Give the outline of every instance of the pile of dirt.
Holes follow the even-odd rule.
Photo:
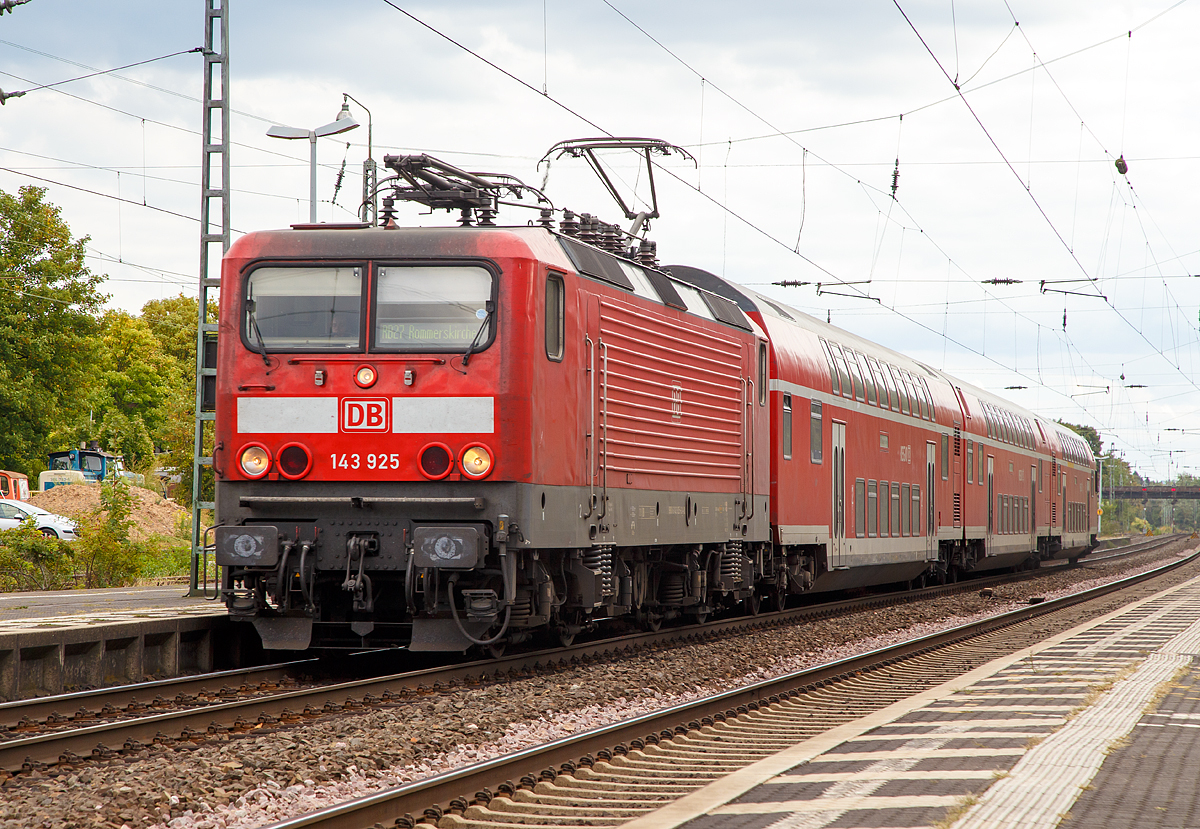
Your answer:
[[[135,540],[143,540],[154,535],[171,537],[178,536],[190,515],[186,509],[151,490],[131,485],[129,490],[132,497],[131,524],[131,537]],[[45,492],[32,494],[28,502],[45,510],[79,520],[85,515],[101,509],[101,486],[97,484],[82,485],[59,485]]]

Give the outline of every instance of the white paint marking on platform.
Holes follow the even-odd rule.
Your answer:
[[[835,797],[827,801],[819,800],[804,800],[729,804],[714,811],[713,814],[751,814],[792,813],[787,817],[768,825],[767,829],[806,829],[813,825],[820,826],[827,822],[828,813],[843,814],[848,811],[911,808],[950,808],[960,800],[955,796],[909,796],[875,797]]]
[[[1200,644],[1200,623],[1199,619],[1146,658],[1134,673],[1118,681],[1092,705],[1032,749],[1016,764],[1007,777],[997,782],[982,795],[980,801],[953,825],[954,829],[991,829],[998,826],[1020,826],[1024,829],[1053,829],[1099,770],[1111,745],[1126,735],[1136,726],[1159,686],[1192,660]]]

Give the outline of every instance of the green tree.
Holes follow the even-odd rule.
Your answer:
[[[87,409],[72,423],[56,434],[63,445],[74,445],[81,441],[97,440],[103,449],[123,456],[129,465],[140,470],[153,470],[154,447],[166,431],[170,401],[179,393],[181,371],[172,355],[164,353],[150,326],[142,319],[121,311],[109,311],[103,316],[96,347],[92,387],[86,398]]]
[[[179,386],[167,404],[164,429],[154,437],[160,453],[158,459],[159,465],[180,475],[182,480],[172,495],[178,502],[185,505],[189,503],[194,452],[196,353],[198,299],[181,295],[173,298],[149,301],[142,307],[142,316],[158,340],[161,349],[172,357],[179,369]],[[212,482],[210,473],[204,477],[203,500],[212,500]],[[212,429],[206,429],[204,455],[211,456],[213,449]],[[218,307],[213,302],[209,308],[209,319],[216,320]]]
[[[0,467],[14,469],[35,476],[44,466],[45,452],[61,447],[47,445],[52,432],[63,424],[77,420],[91,385],[100,309],[107,297],[98,290],[103,277],[90,272],[83,261],[87,237],[74,239],[58,208],[44,201],[45,188],[22,187],[16,195],[0,191],[0,356]]]

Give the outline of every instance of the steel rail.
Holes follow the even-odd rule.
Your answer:
[[[303,667],[315,667],[318,659],[308,658],[301,660],[265,665],[247,669],[235,669],[59,694],[51,696],[22,699],[0,703],[0,730],[16,728],[22,720],[43,720],[55,714],[69,712],[74,705],[85,705],[90,708],[124,708],[139,699],[145,703],[147,694],[169,693],[194,695],[222,691],[231,681],[243,684],[273,682],[285,679]]]
[[[650,632],[641,632],[576,644],[567,647],[353,680],[110,721],[68,730],[51,731],[0,742],[0,769],[15,771],[93,756],[103,758],[125,749],[132,750],[166,739],[203,739],[203,735],[277,725],[278,720],[293,721],[394,701],[395,695],[419,693],[537,670],[551,670],[582,660],[613,657],[660,645],[701,641],[883,607],[977,590],[985,586],[1029,579],[1060,569],[1045,569],[988,577],[900,593],[888,593]],[[91,699],[88,693],[108,694],[113,689],[58,696],[71,698],[72,704]],[[7,704],[10,716],[25,704],[52,705],[42,701],[19,701]],[[147,686],[126,686],[126,691]]]
[[[268,825],[260,829],[362,829],[377,823],[387,825],[406,815],[423,814],[427,808],[445,809],[454,801],[470,803],[472,793],[486,789],[494,791],[507,781],[526,777],[535,781],[546,768],[553,778],[555,766],[571,768],[604,750],[608,750],[648,736],[672,735],[699,728],[701,719],[762,708],[775,701],[977,637],[1134,586],[1164,574],[1200,557],[1200,549],[1174,562],[1134,576],[1050,601],[1036,604],[889,647],[749,685],[530,748],[508,756],[485,761]]]

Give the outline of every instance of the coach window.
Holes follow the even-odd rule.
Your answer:
[[[966,469],[967,483],[973,483],[974,479],[973,473],[974,471],[974,447],[972,439],[966,440]]]
[[[941,437],[941,476],[942,480],[948,480],[949,476],[949,434],[943,433]]]
[[[854,493],[855,507],[855,537],[864,537],[866,522],[865,517],[866,511],[865,480],[860,478],[855,480],[855,489]]]
[[[878,531],[878,499],[877,482],[874,480],[869,480],[867,486],[867,535],[870,537],[877,537]]]
[[[1043,492],[1043,460],[1039,458],[1037,467],[1038,489],[1039,494]]]
[[[901,536],[909,536],[910,520],[910,485],[906,483],[901,485],[900,502],[901,526]]]
[[[482,351],[490,345],[494,335],[495,303],[493,277],[491,271],[479,266],[413,266],[383,266],[377,269],[374,291],[374,319],[371,345],[373,349],[392,351]]]
[[[879,512],[879,537],[885,537],[889,535],[890,522],[889,513],[890,496],[889,483],[882,480],[879,484],[879,494],[878,498]]]
[[[864,385],[862,374],[857,358],[857,354],[853,350],[847,349],[845,351],[853,382],[854,399],[865,402]]]
[[[791,459],[792,455],[792,396],[789,392],[782,395],[782,405],[783,409],[782,422],[782,451],[784,459]]]
[[[918,385],[915,378],[906,370],[903,374],[903,378],[909,390],[910,400],[910,406],[913,417],[925,418],[925,402],[919,391]]]
[[[901,492],[899,483],[893,482],[891,485],[891,494],[890,492],[891,509],[890,534],[895,537],[901,536],[901,528],[900,524],[901,520]]]
[[[924,386],[922,380],[915,375],[911,375],[911,379],[917,395],[921,399],[922,409],[921,415],[923,419],[929,420],[933,420],[932,401],[928,391]]]
[[[877,405],[877,398],[875,382],[866,355],[858,354],[858,359],[864,378],[867,401],[870,405]]]
[[[867,359],[878,393],[878,405],[885,409],[889,407],[889,394],[880,365],[875,358],[868,356]]]
[[[551,274],[547,276],[546,291],[545,347],[547,357],[554,361],[561,361],[563,356],[564,332],[564,285],[562,276],[558,274]]]
[[[812,464],[822,464],[823,458],[822,402],[812,399],[810,406],[810,459]]]
[[[906,415],[910,414],[910,409],[908,392],[899,369],[889,366],[899,393],[900,407],[901,412]]]
[[[911,504],[912,515],[911,524],[911,529],[913,537],[921,535],[921,491],[919,485],[914,484],[912,487]]]
[[[845,355],[839,345],[831,342],[830,346],[837,368],[840,379],[841,395],[852,399],[854,395],[849,372],[847,367]]]
[[[323,267],[259,267],[248,275],[245,287],[245,314],[242,334],[245,345],[253,351],[280,350],[323,350],[348,351],[361,349],[362,285],[362,268],[351,266],[327,266]]]
[[[840,395],[840,385],[837,370],[828,342],[822,338],[820,342],[826,357],[831,378],[831,392],[835,395]]]
[[[765,406],[767,399],[767,389],[768,369],[767,348],[765,342],[760,342],[758,348],[758,401],[760,406]]]
[[[880,371],[889,394],[889,400],[891,411],[900,412],[900,401],[898,392],[888,364],[880,362]]]

